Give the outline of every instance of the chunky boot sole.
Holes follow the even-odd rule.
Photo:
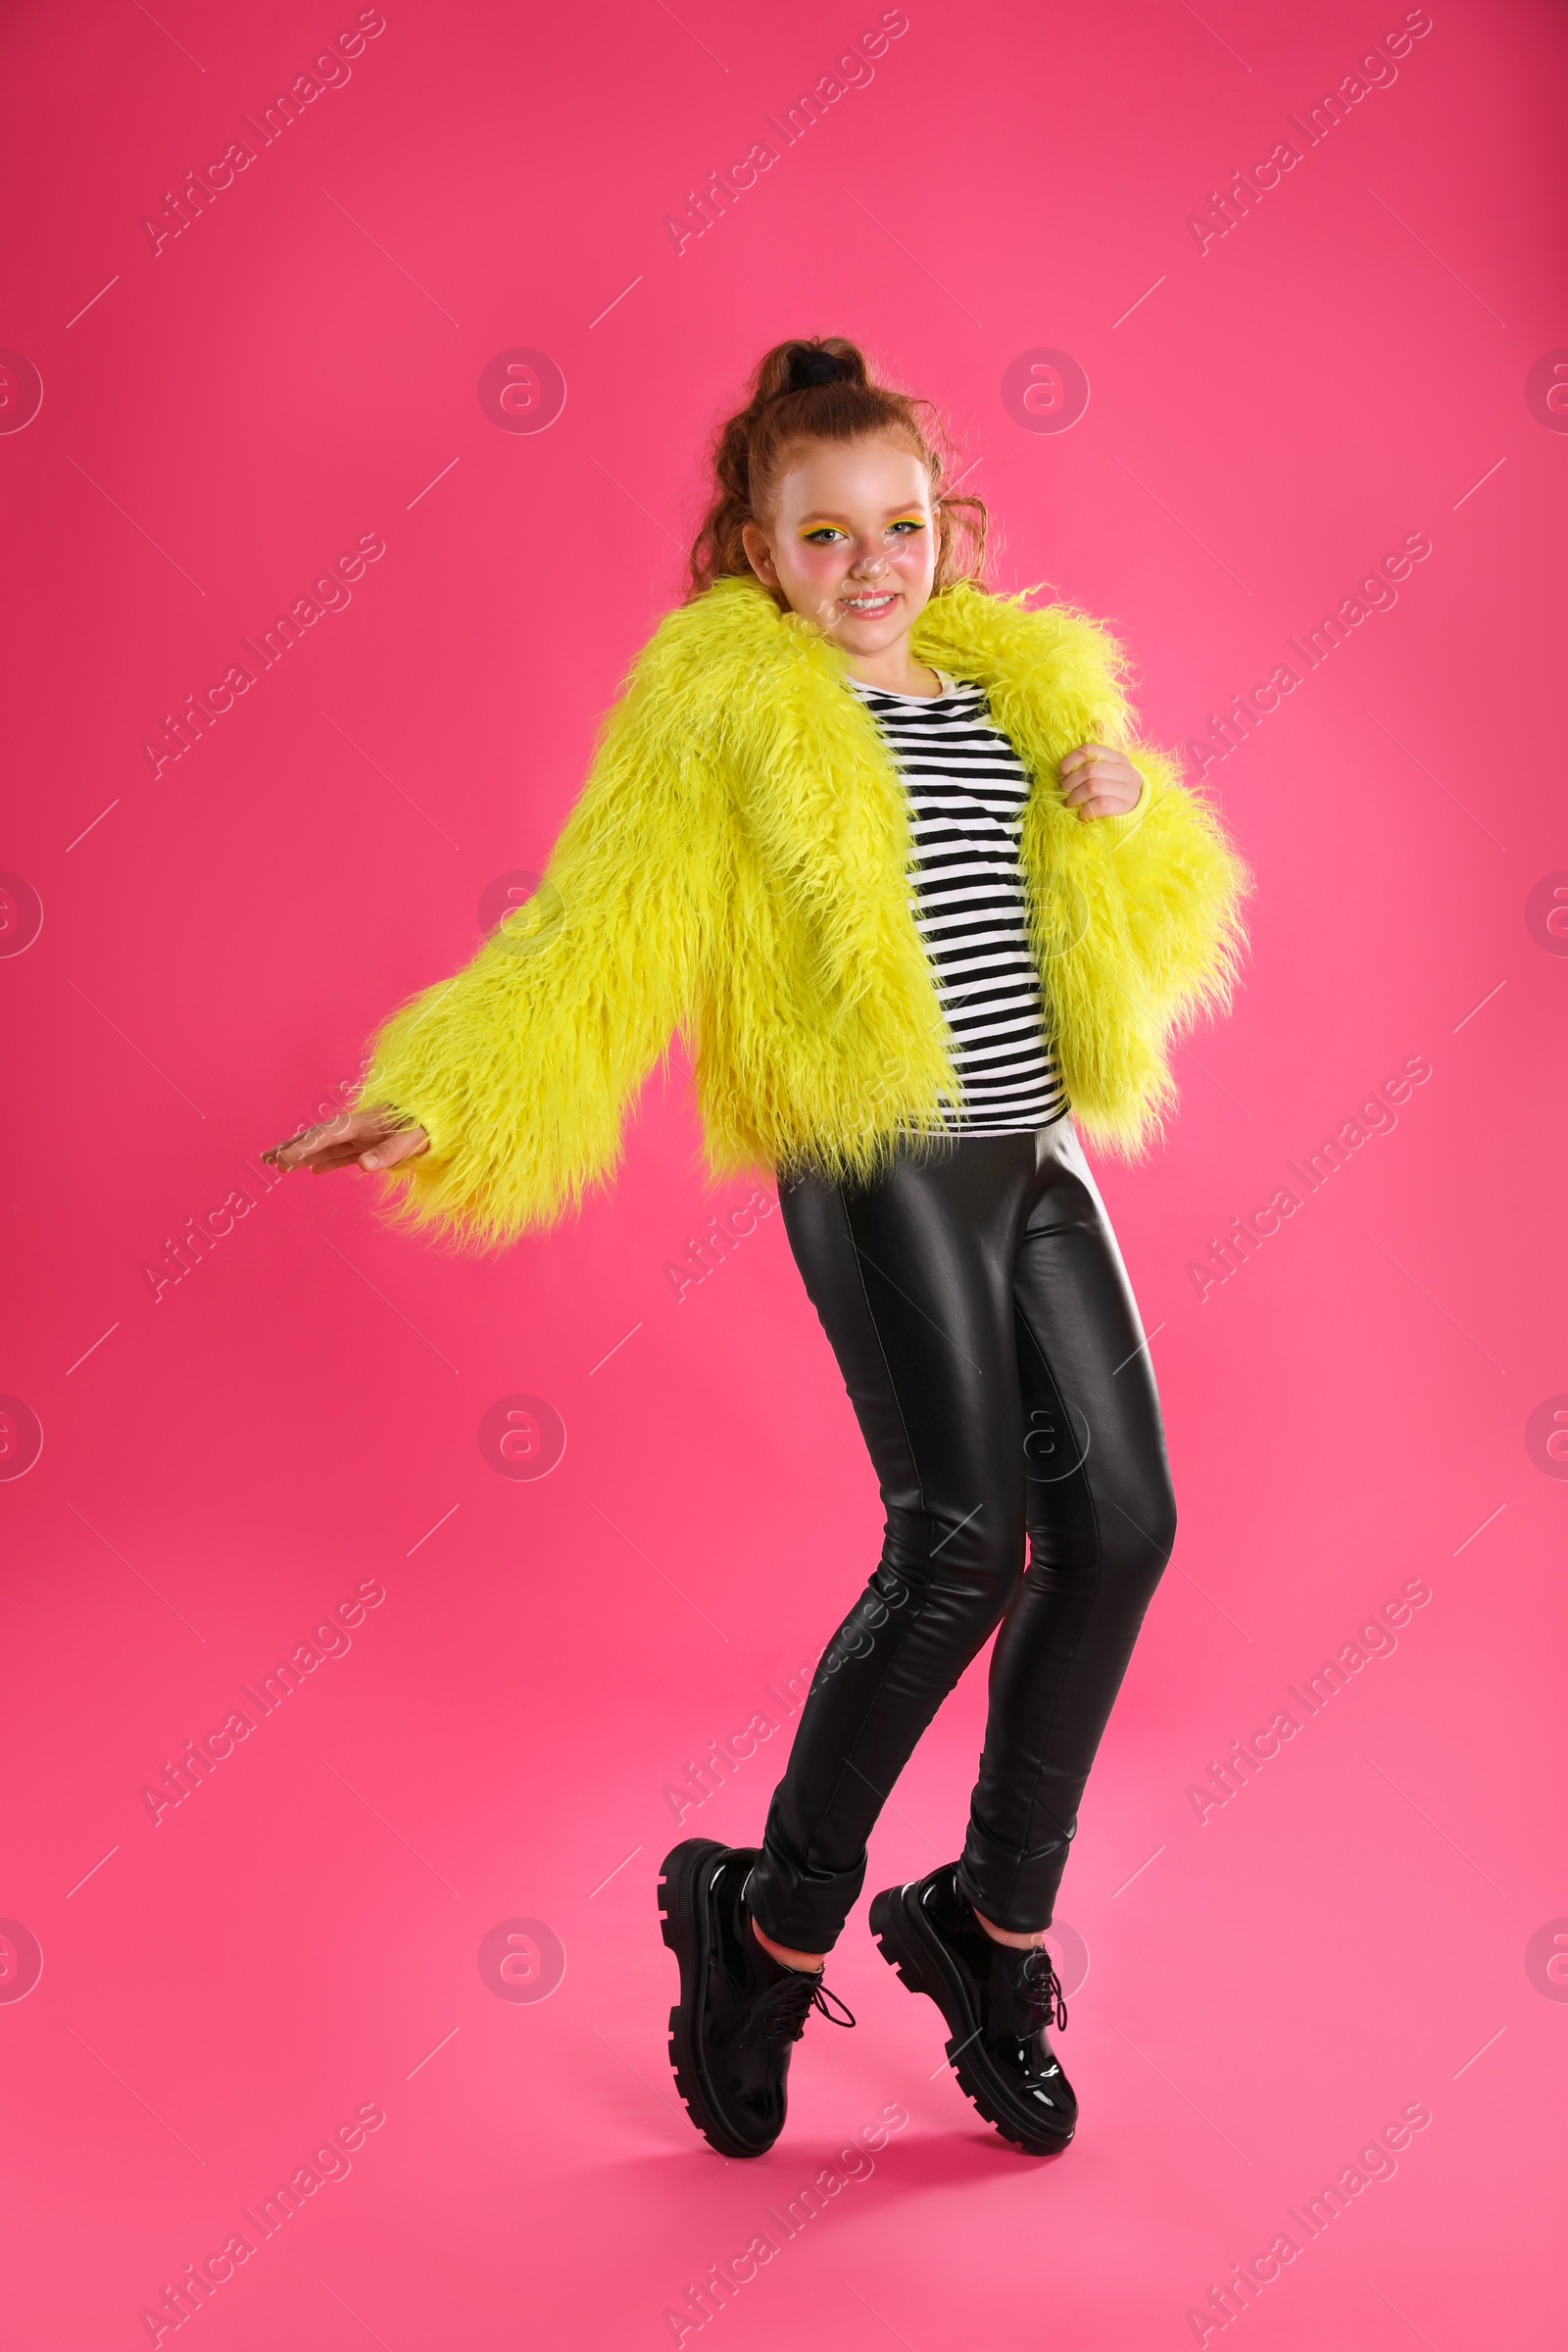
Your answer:
[[[1074,2137],[1075,2125],[1059,2134],[1043,2132],[1032,2118],[1026,2125],[985,2065],[977,2046],[980,2025],[951,1957],[917,1911],[906,1902],[907,1886],[883,1890],[872,1901],[869,1917],[870,1930],[881,1953],[909,1991],[931,1998],[952,2030],[946,2052],[961,2089],[985,2120],[1007,2141],[1032,2156],[1060,2153]]]
[[[743,2138],[725,2117],[704,2063],[698,2027],[705,2010],[710,1948],[706,1883],[714,1859],[730,1850],[715,1840],[688,1839],[670,1851],[662,1868],[659,1889],[662,1940],[678,1959],[681,1996],[669,2013],[669,2055],[677,2089],[695,2128],[716,2151],[729,2158],[751,2158],[766,2153],[773,2140],[761,2144]]]

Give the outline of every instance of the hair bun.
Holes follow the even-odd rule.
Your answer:
[[[852,370],[834,354],[811,345],[800,344],[791,350],[785,390],[790,393],[834,383],[851,374]]]

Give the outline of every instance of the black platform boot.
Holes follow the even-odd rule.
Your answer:
[[[1069,2144],[1076,2127],[1077,2102],[1046,2036],[1047,2024],[1066,2025],[1066,2008],[1059,1981],[1045,1946],[1019,1947],[1001,1943],[982,1929],[956,1886],[956,1865],[945,1865],[921,1881],[882,1891],[872,1902],[869,1925],[883,1954],[909,1989],[932,1997],[951,2029],[947,2054],[968,2098],[1003,2136],[1032,2154],[1055,2153]]]
[[[856,2021],[845,2005],[823,1987],[821,1972],[796,1970],[777,1961],[758,1942],[743,1901],[745,1884],[760,1857],[760,1848],[731,1848],[710,1840],[688,1839],[665,1857],[660,1881],[662,1936],[680,1963],[680,1997],[669,2018],[669,2044],[676,2084],[694,2125],[716,2150],[729,2157],[760,2156],[774,2144],[785,2121],[787,2074],[794,2045],[813,2008],[835,2025],[853,2026]]]

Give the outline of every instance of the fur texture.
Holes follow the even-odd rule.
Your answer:
[[[887,1164],[899,1130],[935,1123],[940,1096],[956,1097],[950,1040],[910,903],[910,838],[903,784],[831,642],[750,581],[728,578],[662,619],[603,726],[589,778],[556,844],[539,891],[456,976],[416,996],[379,1033],[360,1103],[393,1102],[427,1129],[431,1149],[389,1182],[392,1214],[487,1247],[553,1223],[617,1170],[627,1108],[678,1030],[689,1045],[710,1176],[810,1163],[836,1177],[868,1176]],[[1239,907],[1251,880],[1213,810],[1160,752],[1136,746],[1117,641],[1081,613],[961,584],[931,600],[911,638],[919,659],[986,687],[993,712],[1035,778],[1019,844],[1032,935],[1069,1102],[1088,1139],[1130,1159],[1142,1153],[1174,1099],[1170,1039],[1200,1013],[1228,1005],[1244,940]],[[1147,780],[1141,805],[1126,816],[1082,820],[1062,801],[1056,761],[1090,740],[1122,746]]]

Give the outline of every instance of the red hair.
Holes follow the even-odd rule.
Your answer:
[[[846,338],[831,336],[778,343],[765,354],[751,375],[749,405],[724,422],[713,451],[714,493],[691,552],[688,603],[722,577],[753,575],[741,534],[748,521],[762,525],[789,451],[813,442],[849,443],[883,436],[904,441],[929,470],[938,537],[935,593],[963,578],[980,583],[990,520],[982,499],[945,490],[948,442],[931,403],[873,381],[863,352]]]

